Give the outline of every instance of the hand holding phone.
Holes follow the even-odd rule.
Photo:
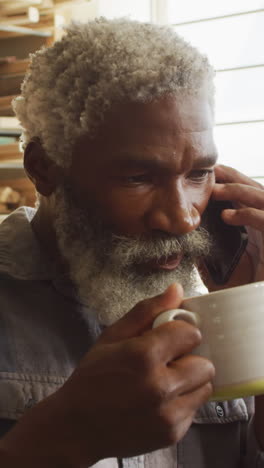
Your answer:
[[[212,279],[217,285],[221,285],[227,283],[239,261],[247,246],[248,236],[245,226],[235,226],[226,224],[222,219],[221,212],[225,209],[232,209],[234,205],[229,201],[218,201],[211,199],[203,215],[202,224],[201,224],[211,235],[213,243],[210,256],[205,258],[204,262],[209,273]]]

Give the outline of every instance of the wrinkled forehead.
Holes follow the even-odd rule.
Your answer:
[[[155,141],[155,135],[166,134],[171,134],[174,138],[178,135],[191,133],[195,138],[195,134],[211,131],[213,127],[213,113],[207,93],[203,90],[198,93],[188,93],[176,95],[167,95],[159,97],[150,102],[126,102],[116,103],[106,114],[103,122],[98,129],[95,137],[90,140],[99,143],[112,142],[110,143],[119,145],[131,141],[135,142],[141,139],[143,134],[145,138]],[[89,141],[89,135],[83,135],[75,145],[80,148]]]

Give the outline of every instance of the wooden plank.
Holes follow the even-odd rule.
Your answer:
[[[13,56],[8,56],[0,57],[0,65],[8,63],[15,62],[16,60],[16,56],[12,55]]]
[[[30,35],[44,37],[48,37],[52,36],[52,32],[47,30],[44,30],[28,28],[19,26],[11,25],[4,25],[0,23],[0,38],[2,39],[6,37],[9,37],[13,35],[23,35],[21,36]]]
[[[15,129],[1,128],[1,125],[0,127],[0,137],[19,137],[21,134],[21,129]]]
[[[51,19],[50,17],[45,20],[44,19],[37,23],[32,23],[25,25],[25,27],[29,27],[33,30],[45,30],[51,32],[53,32],[54,24],[54,20],[53,16]]]
[[[26,177],[25,174],[23,167],[13,167],[9,164],[8,163],[8,167],[4,167],[3,163],[0,172],[0,182],[2,182],[8,180],[14,180],[19,179],[23,177]]]
[[[18,142],[14,143],[0,145],[0,160],[1,162],[6,161],[6,162],[11,160],[18,161],[22,161],[23,159],[23,153],[20,149],[20,146]]]
[[[0,179],[0,187],[4,187],[5,186],[10,187],[14,190],[21,194],[24,199],[24,203],[28,206],[34,206],[36,200],[35,189],[35,188],[32,182],[25,176],[23,177],[15,178],[11,178],[3,180]]]
[[[0,97],[0,108],[2,107],[6,107],[10,105],[12,100],[16,95],[6,95],[8,96],[4,96]]]
[[[12,107],[10,106],[3,109],[0,109],[0,116],[9,117],[11,117],[15,115]]]
[[[3,24],[10,24],[10,23],[18,25],[21,24],[32,22],[30,19],[29,7],[25,9],[20,14],[12,11],[8,15],[8,11],[4,16],[2,11],[1,22]],[[41,21],[47,17],[48,16],[53,16],[54,12],[53,10],[53,6],[47,4],[45,5],[43,1],[40,6],[33,6],[33,8],[37,9],[39,13],[39,20]],[[0,5],[0,13],[1,11],[1,3]],[[35,23],[36,19],[34,19]]]
[[[0,115],[0,134],[2,134],[3,130],[10,130],[13,135],[14,131],[15,133],[20,132],[21,134],[21,127],[17,118],[13,116],[11,117],[1,117]]]
[[[2,117],[14,117],[15,115],[14,111],[11,105],[11,101],[10,104],[4,107],[5,106],[0,106],[0,120],[1,118]],[[1,98],[0,96],[0,100],[1,102]]]
[[[0,75],[0,96],[8,96],[18,94],[20,94],[21,90],[21,85],[25,75],[23,74],[12,74],[8,75]]]
[[[42,0],[29,0],[17,1],[11,0],[13,1],[7,0],[9,1],[4,0],[0,0],[0,11],[4,14],[11,13],[13,14],[24,9],[24,10],[31,6],[40,6],[42,2]]]
[[[22,60],[17,60],[4,63],[4,61],[0,62],[0,75],[4,74],[25,73],[30,63],[30,59],[26,59]]]
[[[16,0],[18,1],[12,0],[0,0],[1,7],[5,4],[11,8],[15,8],[24,4],[28,6],[33,5],[40,5],[42,0]]]
[[[15,209],[19,206],[25,205],[34,207],[36,200],[36,195],[35,188],[32,182],[24,175],[19,175],[21,177],[0,179],[0,188],[5,188],[7,187],[12,189],[19,194],[20,198],[16,205],[12,204],[0,203],[0,212],[1,214],[5,213],[9,213]]]
[[[23,159],[19,158],[21,159],[8,160],[0,161],[0,179],[1,177],[1,173],[5,172],[4,171],[12,174],[17,174],[21,175],[22,173],[24,176],[24,170]]]
[[[53,0],[53,1],[55,5],[60,4],[58,5],[64,4],[68,4],[68,5],[72,3],[73,4],[75,3],[71,0]]]
[[[0,127],[1,125],[1,117],[12,117],[14,116],[14,112],[11,105],[12,100],[14,99],[16,95],[7,95],[9,96],[4,96],[0,97]]]
[[[23,36],[15,37],[14,34],[9,38],[5,38],[4,40],[0,40],[0,57],[7,56],[11,56],[15,55],[17,59],[27,59],[30,53],[35,53],[35,51],[41,48],[46,42],[47,38],[43,37],[31,36]]]
[[[1,25],[8,25],[12,24],[14,26],[21,26],[35,30],[38,29],[42,30],[45,29],[49,30],[50,28],[54,26],[54,13],[49,11],[48,11],[43,14],[40,14],[40,16],[39,21],[35,22],[30,21],[28,17],[28,15],[23,15],[6,17],[4,20],[1,20]]]

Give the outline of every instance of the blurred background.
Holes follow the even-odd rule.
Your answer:
[[[35,196],[32,184],[26,179],[23,168],[22,154],[19,149],[20,127],[11,110],[11,99],[20,92],[20,86],[29,62],[28,55],[43,45],[49,46],[63,35],[63,26],[72,20],[83,21],[100,16],[111,18],[125,16],[142,21],[172,25],[178,33],[208,56],[216,71],[216,115],[215,138],[218,147],[221,163],[233,166],[256,180],[264,182],[264,0],[89,0],[0,0],[0,218],[22,204],[34,205]]]

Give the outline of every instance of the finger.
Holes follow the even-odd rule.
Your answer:
[[[231,167],[223,165],[219,165],[215,166],[215,172],[216,182],[221,182],[219,183],[225,182],[230,183],[234,182],[243,184],[258,188],[263,190],[264,186],[261,184],[255,181],[251,178]]]
[[[174,440],[180,440],[184,434],[185,431],[184,426],[189,427],[197,411],[203,404],[207,402],[211,395],[212,395],[213,389],[211,382],[207,382],[207,383],[196,389],[179,397],[177,396],[173,399],[168,400],[163,403],[160,413],[165,421],[168,422],[170,427],[175,427],[175,431]],[[179,434],[179,429],[184,433]],[[178,422],[181,421],[181,424]],[[172,438],[173,440],[173,433]]]
[[[174,381],[175,388],[171,396],[179,395],[183,395],[187,393],[192,392],[204,385],[208,382],[211,382],[214,377],[215,373],[215,369],[211,361],[205,358],[201,357],[197,355],[190,355],[190,354],[181,358],[171,362],[168,367],[168,371],[171,377]]]
[[[255,229],[260,231],[264,231],[264,212],[254,208],[243,208],[236,210],[224,210],[222,213],[222,217],[224,221],[228,224],[233,225],[238,225],[236,226],[243,225],[252,227]]]
[[[212,198],[216,200],[229,200],[247,206],[256,208],[261,210],[264,209],[264,191],[256,187],[244,185],[236,183],[230,183],[226,184],[215,184],[212,194]]]
[[[101,342],[115,342],[137,336],[152,328],[153,321],[161,312],[178,307],[182,301],[183,297],[183,290],[180,284],[175,283],[168,287],[165,292],[152,298],[142,301],[137,304],[123,317],[104,331],[99,340]]]
[[[206,403],[211,396],[213,392],[213,386],[212,382],[206,382],[205,384],[198,388],[193,391],[186,393],[180,397],[181,403],[182,406],[186,407],[190,410],[195,414],[200,407],[205,403]]]
[[[182,320],[177,320],[166,323],[159,326],[154,329],[147,332],[140,338],[145,349],[145,355],[149,352],[151,353],[151,357],[154,363],[162,361],[163,362],[170,365],[173,360],[187,353],[189,353],[201,343],[201,333],[198,328]]]

